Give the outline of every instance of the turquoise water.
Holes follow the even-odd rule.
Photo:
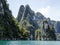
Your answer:
[[[0,45],[60,45],[60,41],[0,41]]]

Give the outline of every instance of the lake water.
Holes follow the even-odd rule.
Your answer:
[[[0,41],[0,45],[60,45],[60,41]]]

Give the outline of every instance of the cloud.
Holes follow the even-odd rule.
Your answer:
[[[44,9],[44,7],[39,9],[37,12],[39,12],[43,14],[44,15],[48,15],[49,11],[51,7],[49,6],[45,7]]]

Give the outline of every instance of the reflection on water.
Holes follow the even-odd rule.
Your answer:
[[[60,45],[60,41],[0,41],[0,45]]]

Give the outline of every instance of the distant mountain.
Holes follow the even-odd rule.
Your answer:
[[[21,9],[21,6],[17,17],[17,19],[18,21],[20,25],[21,25],[25,28],[31,32],[31,34],[35,35],[34,34],[34,32],[37,28],[38,30],[38,25],[36,21],[33,20],[34,15],[35,15],[34,11],[32,11],[30,7],[28,6],[30,5],[26,5],[24,8],[24,10],[22,16],[22,17],[19,17],[20,16],[21,16],[21,11],[20,13]],[[20,22],[19,19],[19,18],[20,18]],[[23,10],[23,9],[22,8],[22,10]]]
[[[33,39],[35,39],[35,31],[39,29],[43,30],[43,24],[44,20],[47,20],[48,24],[53,26],[54,28],[55,26],[55,21],[51,20],[49,19],[51,18],[47,18],[43,16],[44,15],[39,12],[35,13],[30,7],[31,6],[27,5],[25,7],[22,5],[21,4],[18,14],[17,19],[20,25],[21,26],[26,29],[30,31],[30,37],[32,34]],[[21,7],[22,7],[22,8],[21,9]],[[24,11],[21,11],[22,10]],[[21,14],[21,12],[22,12],[22,13]],[[51,26],[50,25],[50,27],[51,27]]]
[[[60,21],[57,21],[56,24],[56,28],[55,26],[56,30],[56,33],[60,33]]]

